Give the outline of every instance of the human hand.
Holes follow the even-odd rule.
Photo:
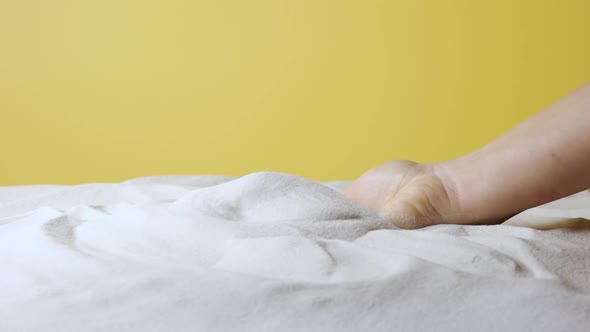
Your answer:
[[[462,209],[456,188],[450,171],[441,163],[429,164],[423,164],[402,160],[386,163],[367,171],[342,191],[344,195],[362,205],[379,213],[401,228],[413,229],[441,223],[477,223],[473,216]]]

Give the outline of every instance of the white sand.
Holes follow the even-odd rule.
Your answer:
[[[0,331],[590,331],[590,220],[590,200],[590,193],[583,193],[526,212],[499,226],[470,226],[440,225],[412,231],[396,229],[377,215],[354,204],[336,191],[345,181],[321,184],[293,175],[264,172],[236,179],[216,176],[173,176],[136,179],[119,184],[91,184],[75,186],[0,187]]]

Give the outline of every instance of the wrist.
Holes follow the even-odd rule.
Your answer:
[[[435,163],[433,167],[436,171],[437,176],[440,177],[448,191],[453,209],[461,212],[457,216],[457,223],[484,224],[497,223],[510,216],[510,207],[502,202],[498,201],[499,196],[497,192],[500,184],[497,180],[490,179],[486,160],[488,159],[484,153],[478,151],[461,157],[456,159]]]

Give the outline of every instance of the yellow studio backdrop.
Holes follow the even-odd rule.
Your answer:
[[[376,164],[399,158],[429,161],[453,158],[477,148],[590,79],[590,1],[496,0],[349,1],[339,0],[213,0],[209,1],[89,0],[0,0],[0,185],[116,181],[134,177],[163,174],[218,174],[239,175],[262,170],[289,172],[318,180],[351,179]]]

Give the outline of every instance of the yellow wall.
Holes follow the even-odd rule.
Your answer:
[[[132,177],[160,174],[241,174],[262,170],[289,172],[321,180],[353,178],[371,166],[396,158],[430,161],[456,157],[483,144],[590,79],[590,1],[584,0],[462,0],[381,0],[291,0],[193,0],[79,0],[0,0],[0,184],[59,183],[117,181]]]

